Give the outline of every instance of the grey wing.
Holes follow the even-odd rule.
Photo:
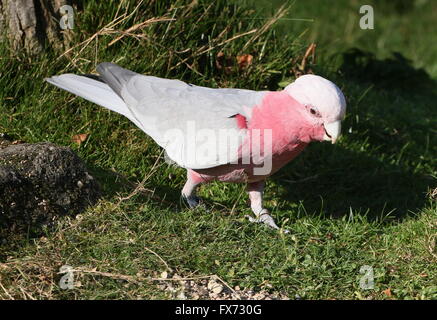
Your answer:
[[[165,149],[168,156],[180,166],[195,169],[210,168],[238,160],[238,150],[247,133],[246,129],[239,127],[233,116],[237,114],[250,118],[251,108],[260,104],[265,93],[241,89],[215,89],[196,86],[177,80],[173,80],[141,75],[109,63],[104,63],[99,65],[97,69],[103,79],[125,102],[136,121],[141,124],[141,129],[155,140],[159,145]]]

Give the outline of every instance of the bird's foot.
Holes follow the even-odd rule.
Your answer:
[[[202,203],[200,198],[196,196],[190,196],[182,195],[182,197],[185,201],[185,203],[190,207],[188,208],[192,209],[198,206]]]
[[[280,229],[276,224],[274,221],[275,220],[271,217],[266,209],[263,209],[259,215],[255,218],[252,217],[248,215],[246,215],[250,222],[255,223],[261,223],[265,224],[274,229],[280,230],[278,229]],[[289,230],[283,230],[284,233],[289,233]]]

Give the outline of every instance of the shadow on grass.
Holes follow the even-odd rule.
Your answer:
[[[435,96],[436,83],[428,74],[424,69],[417,69],[412,66],[412,61],[408,59],[398,52],[393,52],[391,57],[384,59],[377,59],[373,53],[356,48],[350,48],[342,54],[342,64],[340,68],[341,73],[347,80],[356,82],[362,84],[372,84],[379,89],[383,89],[405,95],[418,94]]]
[[[390,165],[362,152],[354,152],[338,146],[333,150],[327,150],[333,146],[324,144],[309,146],[310,150],[306,150],[299,161],[290,163],[276,175],[271,178],[273,182],[271,189],[282,200],[287,202],[280,209],[292,211],[296,203],[302,202],[306,212],[310,215],[316,215],[321,214],[326,217],[339,217],[350,214],[350,210],[366,215],[370,220],[388,215],[392,218],[399,219],[418,211],[426,205],[428,189],[433,182],[430,176],[422,174],[416,174],[404,167],[395,165]],[[288,172],[301,171],[303,165],[303,173],[298,175]],[[267,199],[271,198],[267,189]],[[323,167],[319,171],[318,167]]]

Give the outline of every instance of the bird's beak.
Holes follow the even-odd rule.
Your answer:
[[[324,124],[325,131],[324,138],[325,141],[331,141],[333,145],[334,144],[340,135],[341,131],[341,121],[340,120],[333,122]]]

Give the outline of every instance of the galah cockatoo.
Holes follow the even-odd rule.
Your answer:
[[[200,184],[214,180],[227,182],[246,183],[251,205],[255,218],[249,216],[250,221],[264,223],[277,230],[279,228],[262,204],[262,195],[266,178],[273,174],[299,154],[312,141],[330,141],[334,144],[339,136],[346,109],[346,104],[343,92],[332,82],[317,75],[303,75],[280,91],[256,91],[241,89],[216,89],[197,86],[180,81],[142,75],[110,63],[102,63],[97,66],[98,79],[72,74],[65,74],[45,79],[50,83],[88,100],[125,116],[148,135],[165,150],[167,156],[178,165],[187,169],[187,179],[181,194],[191,208],[199,205],[199,199],[196,195],[196,189]]]

